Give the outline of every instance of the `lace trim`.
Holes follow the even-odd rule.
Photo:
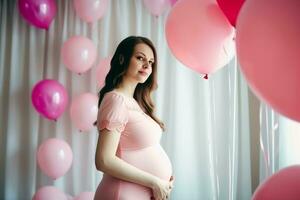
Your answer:
[[[100,123],[99,128],[99,130],[101,130],[105,128],[106,128],[111,131],[115,130],[121,133],[125,128],[126,124],[121,122],[114,122],[106,120],[102,120]]]

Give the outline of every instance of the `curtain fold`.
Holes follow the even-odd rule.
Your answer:
[[[79,94],[86,92],[97,94],[98,90],[95,76],[97,63],[103,58],[112,55],[117,45],[121,40],[130,35],[141,35],[150,38],[157,48],[158,58],[158,89],[155,93],[154,100],[157,110],[157,116],[166,124],[166,131],[162,138],[161,143],[171,160],[176,179],[175,186],[171,195],[171,200],[180,200],[184,199],[195,200],[203,199],[222,200],[246,200],[251,198],[250,136],[249,123],[248,89],[245,81],[239,70],[236,58],[223,68],[206,79],[183,65],[172,55],[167,45],[164,26],[170,9],[161,16],[157,18],[151,15],[141,0],[112,0],[104,17],[100,20],[90,25],[79,19],[75,12],[72,1],[56,1],[58,10],[55,18],[48,31],[42,30],[29,25],[19,14],[16,0],[3,0],[0,5],[1,18],[0,57],[0,78],[1,95],[0,99],[1,111],[0,120],[1,142],[0,199],[14,200],[23,199],[31,199],[34,193],[41,187],[47,185],[53,185],[70,195],[75,196],[84,191],[95,191],[102,177],[102,173],[96,170],[94,160],[96,145],[98,134],[96,129],[83,133],[78,131],[72,123],[69,116],[70,105],[72,98]],[[63,115],[55,122],[42,118],[35,110],[31,103],[31,91],[34,85],[39,81],[47,78],[56,79],[67,88],[69,99],[69,105]],[[71,146],[73,153],[73,164],[69,171],[62,177],[57,180],[51,180],[38,168],[36,160],[36,152],[39,145],[45,140],[53,137],[63,139]],[[75,35],[82,35],[91,39],[97,47],[98,55],[97,61],[91,70],[80,76],[71,72],[63,65],[60,54],[60,50],[64,41]]]
[[[300,164],[299,153],[300,155],[299,139],[300,141],[300,123],[285,117],[278,113],[265,103],[261,101],[260,110],[260,174],[260,183],[261,183],[276,172],[283,168],[293,165]]]

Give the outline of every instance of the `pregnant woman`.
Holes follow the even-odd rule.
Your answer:
[[[103,177],[97,189],[94,200],[163,200],[169,199],[171,191],[173,187],[174,178],[172,175],[172,165],[167,155],[160,144],[161,135],[164,130],[164,125],[159,119],[154,116],[155,107],[151,98],[151,94],[157,87],[157,62],[156,51],[151,41],[144,37],[130,36],[125,39],[119,44],[111,61],[111,67],[105,79],[105,84],[99,93],[99,107],[98,116],[96,124],[99,131],[99,135],[95,159],[96,166],[98,170],[103,172]]]

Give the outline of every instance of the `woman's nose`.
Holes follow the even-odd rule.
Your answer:
[[[145,62],[143,66],[144,68],[148,68],[149,64],[148,62]]]

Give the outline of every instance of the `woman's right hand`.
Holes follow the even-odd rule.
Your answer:
[[[173,187],[173,183],[174,179],[169,181],[167,181],[160,179],[156,179],[156,181],[154,181],[154,183],[152,187],[153,195],[153,199],[158,200],[167,200],[169,198],[171,190]]]

